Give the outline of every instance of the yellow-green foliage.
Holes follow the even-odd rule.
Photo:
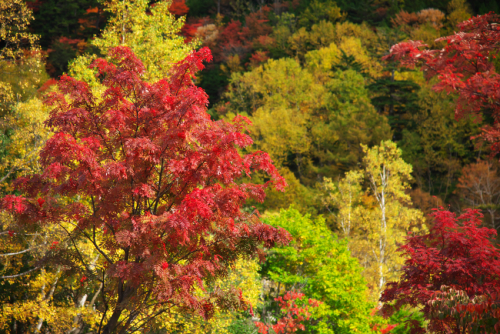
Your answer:
[[[27,57],[16,61],[4,60],[0,60],[0,113],[2,116],[8,113],[17,102],[25,101],[36,95],[37,91],[41,84],[47,81],[48,77],[41,58],[36,55],[32,57]]]
[[[33,17],[31,12],[24,1],[20,0],[0,0],[0,40],[3,44],[0,48],[0,115],[3,116],[9,111],[13,104],[28,99],[34,94],[41,83],[47,79],[38,45],[38,37],[29,31],[29,25]]]
[[[237,310],[223,312],[217,308],[213,317],[207,321],[201,317],[196,315],[183,313],[176,310],[162,316],[156,320],[156,326],[165,330],[169,333],[176,332],[194,334],[230,334],[228,328],[237,316]],[[260,297],[262,290],[262,285],[258,271],[260,267],[256,259],[250,259],[240,258],[235,264],[229,275],[222,280],[220,280],[215,284],[223,289],[234,287],[241,290],[244,299],[254,308],[260,305]]]
[[[71,233],[75,226],[70,222],[62,222],[58,225],[50,227],[37,228],[33,226],[32,230],[20,231],[11,223],[11,217],[5,213],[1,213],[0,231],[11,231],[12,235],[1,235],[0,242],[0,269],[0,285],[10,288],[10,296],[3,295],[0,312],[0,329],[9,329],[13,323],[28,332],[35,332],[47,329],[54,333],[66,333],[73,328],[77,327],[82,321],[94,328],[100,318],[100,312],[94,309],[94,304],[101,291],[98,286],[87,286],[81,280],[84,275],[89,275],[89,271],[94,271],[100,264],[98,256],[94,253],[89,241],[77,240],[80,252],[76,255],[67,240],[67,233]],[[38,261],[48,253],[56,254],[60,246],[69,248],[64,252],[68,259],[75,257],[79,269],[72,268],[69,261],[57,268],[40,266],[36,267]]]
[[[299,22],[301,25],[308,26],[322,20],[333,21],[343,20],[347,17],[346,13],[341,12],[341,10],[334,1],[330,0],[322,1],[317,0],[313,0],[302,14]]]
[[[295,209],[291,208],[287,210],[281,210],[279,215],[270,215],[265,219],[270,225],[284,227],[291,234],[292,239],[289,245],[274,248],[270,253],[263,269],[263,274],[282,289],[275,286],[277,291],[272,295],[277,295],[285,291],[299,289],[309,298],[313,298],[323,303],[318,309],[314,310],[312,317],[314,321],[309,324],[308,329],[313,329],[317,333],[327,334],[342,333],[371,333],[371,322],[378,321],[370,317],[370,309],[375,305],[368,301],[366,283],[361,274],[362,269],[357,260],[351,256],[345,240],[338,240],[326,226],[323,218],[312,219],[307,215],[302,215]]]
[[[184,24],[184,18],[177,19],[168,11],[171,1],[157,1],[154,6],[150,6],[150,1],[144,0],[125,1],[121,0],[113,0],[106,3],[106,9],[112,16],[101,36],[92,40],[91,44],[99,49],[102,54],[106,55],[110,47],[121,45],[129,46],[146,67],[145,80],[154,82],[167,76],[173,64],[185,58],[199,43],[195,41],[191,43],[184,43],[184,38],[178,34]],[[70,75],[96,84],[93,72],[86,67],[96,57],[81,56],[70,65]]]
[[[306,65],[314,73],[321,75],[321,73],[327,73],[331,70],[332,66],[338,63],[342,54],[342,50],[347,56],[353,56],[358,63],[362,64],[366,72],[373,78],[379,77],[383,66],[371,56],[363,46],[361,39],[354,37],[346,37],[339,41],[338,44],[333,43],[326,47],[311,51],[305,55]]]
[[[361,24],[355,24],[348,21],[343,21],[345,22],[340,22],[335,25],[334,36],[334,41],[336,44],[340,44],[340,42],[347,38],[356,38],[360,40],[363,46],[367,49],[371,51],[375,50],[380,42],[380,38],[376,35],[368,24],[364,22]]]
[[[0,185],[3,191],[8,191],[12,190],[8,181],[20,175],[32,173],[38,171],[38,165],[37,163],[39,150],[43,145],[50,135],[50,131],[44,126],[43,122],[47,119],[49,111],[47,107],[43,105],[40,99],[33,97],[27,101],[18,103],[13,107],[13,111],[4,117],[2,124],[3,131],[9,135],[0,136],[0,145],[3,146],[5,154],[1,157],[0,164]]]
[[[390,141],[386,141],[370,149],[364,145],[363,150],[366,154],[364,161],[364,171],[370,185],[370,193],[376,200],[374,207],[366,216],[367,218],[364,227],[371,245],[371,252],[374,256],[378,267],[376,273],[374,272],[372,277],[378,277],[378,288],[380,292],[389,278],[393,279],[397,277],[397,271],[404,261],[397,252],[398,244],[402,243],[408,231],[419,232],[411,227],[422,219],[422,213],[418,210],[410,208],[411,204],[411,198],[405,191],[410,187],[408,182],[411,178],[412,167],[401,159],[401,150],[397,148],[396,144]]]
[[[334,53],[339,52],[338,56],[340,53],[339,49],[355,57],[357,61],[362,61],[367,66],[374,70],[369,73],[376,76],[380,75],[376,72],[381,70],[381,65],[371,56],[369,56],[367,50],[374,51],[380,42],[378,36],[370,30],[366,24],[358,25],[349,22],[345,22],[334,24],[329,21],[321,21],[312,26],[310,30],[303,27],[288,37],[288,54],[303,62],[307,52],[315,50],[318,51],[324,48],[332,48],[331,50],[325,51],[325,53]],[[338,48],[333,48],[332,44],[333,44]]]
[[[36,45],[38,41],[38,37],[34,35],[30,32],[28,27],[30,22],[33,18],[32,13],[25,2],[21,0],[0,0],[0,39],[3,45],[0,49],[0,60],[17,60],[25,57],[25,50],[35,51],[39,50]]]
[[[359,226],[362,216],[361,204],[363,192],[361,184],[364,176],[362,172],[354,170],[350,170],[340,182],[334,182],[329,178],[325,178],[322,185],[326,194],[322,199],[323,202],[333,215],[336,227],[340,230],[341,236],[344,238],[350,238],[351,232],[356,230]]]
[[[0,186],[0,192],[11,189],[6,182],[23,173],[28,173],[36,169],[36,159],[39,149],[48,136],[48,132],[43,128],[43,124],[48,114],[41,102],[36,96],[37,90],[41,84],[48,79],[43,65],[39,47],[37,45],[38,37],[29,32],[29,24],[33,17],[25,2],[20,0],[0,0],[0,39],[3,45],[0,49]]]
[[[451,33],[457,29],[457,24],[467,20],[473,16],[472,12],[469,5],[466,0],[452,0],[448,3],[448,7],[447,24],[448,32]]]
[[[385,117],[379,115],[371,104],[365,78],[354,70],[335,70],[342,57],[341,47],[346,56],[351,56],[364,67],[366,72],[375,76],[380,70],[380,64],[372,60],[358,38],[351,37],[340,40],[340,46],[333,43],[327,47],[308,52],[303,67],[297,59],[284,58],[272,60],[246,73],[236,73],[232,75],[228,91],[225,96],[229,102],[217,108],[226,112],[226,117],[231,118],[238,114],[249,116],[253,124],[248,130],[255,141],[255,149],[268,152],[277,166],[281,170],[290,186],[286,194],[280,194],[270,191],[266,209],[276,209],[294,203],[302,210],[314,211],[314,191],[312,187],[323,177],[332,177],[348,170],[361,162],[362,152],[360,144],[374,145],[390,137],[390,129]]]
[[[386,282],[398,277],[398,271],[404,261],[397,252],[397,248],[403,241],[409,231],[416,232],[422,232],[423,213],[418,210],[411,208],[411,200],[406,191],[409,187],[412,169],[401,157],[401,152],[392,141],[383,141],[380,145],[370,148],[363,146],[364,157],[362,170],[348,172],[345,178],[336,183],[329,179],[325,180],[324,188],[327,193],[323,200],[326,205],[334,212],[334,220],[344,236],[349,238],[349,248],[353,255],[357,257],[364,268],[364,275],[372,291],[372,298],[377,299]],[[366,179],[368,186],[363,192],[361,186]]]
[[[452,182],[460,173],[461,168],[466,164],[474,162],[478,157],[478,151],[488,152],[487,144],[469,139],[480,134],[482,124],[474,117],[465,117],[455,120],[455,97],[442,92],[437,92],[432,89],[434,82],[427,83],[416,81],[422,87],[418,93],[419,109],[410,119],[417,125],[413,131],[403,130],[403,138],[399,144],[403,151],[404,159],[413,165],[413,174],[415,181],[419,187],[433,193],[441,192],[448,196],[453,186]],[[473,152],[475,147],[477,151]]]
[[[62,334],[67,332],[73,328],[75,316],[81,317],[94,328],[98,320],[97,314],[92,308],[84,307],[78,307],[74,305],[61,305],[54,302],[53,293],[59,283],[65,284],[67,289],[72,285],[67,282],[59,282],[60,276],[60,271],[52,272],[46,272],[42,269],[42,273],[38,275],[32,275],[29,281],[30,293],[39,292],[34,299],[25,300],[26,295],[13,303],[6,303],[2,304],[0,314],[0,328],[4,330],[8,330],[14,320],[20,324],[31,324],[31,332],[35,332],[37,328],[41,328],[42,322],[45,322],[45,328],[50,328],[52,333]],[[78,289],[78,284],[73,284],[72,289]]]

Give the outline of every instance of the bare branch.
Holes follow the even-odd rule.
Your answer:
[[[0,276],[0,279],[5,279],[14,278],[18,277],[23,276],[37,270],[41,268],[42,267],[36,267],[34,268],[22,273],[8,276]]]
[[[30,248],[26,249],[22,251],[10,253],[0,254],[0,256],[11,256],[25,253],[30,251],[34,248]]]

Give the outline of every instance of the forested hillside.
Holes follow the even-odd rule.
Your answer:
[[[500,228],[500,59],[500,3],[494,0],[157,0],[0,0],[0,333],[208,333],[241,334],[318,333],[491,333],[500,331],[500,255],[497,232]]]

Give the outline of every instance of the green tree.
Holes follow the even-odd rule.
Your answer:
[[[312,219],[307,215],[303,216],[295,209],[291,208],[287,210],[281,210],[280,214],[267,217],[266,222],[274,226],[284,227],[293,237],[292,241],[288,246],[273,248],[267,258],[262,270],[264,277],[272,280],[268,285],[268,299],[273,298],[287,290],[300,289],[309,298],[314,298],[324,303],[313,316],[313,320],[306,327],[309,333],[371,333],[371,328],[370,324],[376,320],[370,317],[370,310],[374,305],[367,301],[367,287],[362,275],[362,268],[351,255],[347,247],[347,241],[339,240],[327,227],[323,218]],[[269,312],[273,304],[261,310],[261,321],[273,313]]]
[[[379,78],[375,79],[373,83],[368,86],[368,88],[374,96],[371,99],[372,103],[377,109],[379,113],[387,115],[390,125],[394,132],[394,139],[399,141],[402,137],[402,131],[412,125],[407,123],[412,122],[412,115],[418,111],[418,93],[420,86],[412,80],[396,80],[395,75],[396,69],[394,64],[388,64],[384,69],[385,75]]]

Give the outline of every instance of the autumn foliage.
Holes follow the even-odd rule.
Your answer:
[[[419,41],[402,42],[393,46],[389,55],[384,58],[399,61],[404,66],[412,68],[418,65],[428,78],[437,76],[439,80],[434,88],[438,91],[445,91],[449,93],[457,93],[458,97],[456,108],[456,117],[459,118],[469,114],[479,114],[488,109],[494,119],[494,125],[484,128],[483,137],[493,143],[492,148],[495,153],[500,152],[500,76],[496,71],[494,63],[500,44],[500,17],[496,14],[490,13],[485,15],[474,17],[457,25],[460,31],[450,36],[439,38],[438,41],[444,41],[448,44],[442,49],[436,50],[420,50],[427,45]]]
[[[280,334],[293,333],[299,330],[305,331],[304,321],[308,320],[311,315],[311,309],[319,306],[320,302],[313,299],[303,300],[305,296],[303,293],[293,291],[284,293],[284,296],[275,298],[275,301],[278,302],[282,314],[283,314],[282,318],[278,319],[274,325],[270,325],[260,322],[255,322],[260,334],[264,334],[273,333]],[[269,332],[271,328],[273,332]]]
[[[128,47],[117,47],[110,50],[112,62],[97,58],[92,64],[106,89],[102,96],[96,96],[86,83],[64,75],[58,84],[59,92],[50,94],[46,102],[53,108],[46,124],[56,133],[46,144],[40,155],[42,173],[18,179],[15,183],[22,196],[8,195],[1,200],[1,207],[12,214],[20,227],[49,226],[64,228],[68,236],[37,265],[61,265],[66,270],[82,270],[82,275],[103,285],[103,296],[97,307],[103,313],[99,333],[114,333],[141,328],[153,317],[173,308],[196,312],[206,318],[211,316],[216,305],[225,309],[243,305],[240,291],[222,291],[214,286],[203,294],[204,287],[227,273],[230,265],[240,256],[264,255],[260,246],[270,247],[288,240],[287,232],[261,223],[254,212],[242,211],[242,206],[248,198],[263,202],[265,188],[271,185],[281,190],[286,185],[266,154],[259,151],[245,156],[240,149],[252,144],[251,138],[245,134],[246,119],[238,118],[232,123],[211,120],[206,112],[207,94],[193,84],[194,73],[204,67],[203,62],[211,60],[211,52],[205,48],[190,55],[175,66],[169,78],[150,84],[141,79],[145,67]],[[100,276],[82,261],[76,240],[83,240],[91,244],[99,254],[103,270]],[[256,171],[269,175],[266,184],[252,184],[240,180]]]
[[[186,0],[174,0],[171,4],[169,8],[170,13],[175,14],[173,15],[181,16],[185,15],[189,12],[189,8],[186,6],[185,1]]]
[[[390,315],[395,311],[407,306],[420,308],[429,322],[427,330],[415,322],[409,324],[414,333],[425,333],[429,331],[437,333],[470,333],[473,329],[483,333],[499,332],[498,321],[500,313],[498,308],[500,283],[500,250],[491,243],[490,239],[496,235],[496,231],[485,227],[480,227],[482,215],[476,210],[470,210],[458,217],[453,213],[443,210],[438,210],[432,215],[435,221],[428,234],[421,236],[410,236],[400,250],[407,259],[402,269],[402,275],[398,282],[389,282],[380,300],[384,303],[382,310],[386,315]]]

